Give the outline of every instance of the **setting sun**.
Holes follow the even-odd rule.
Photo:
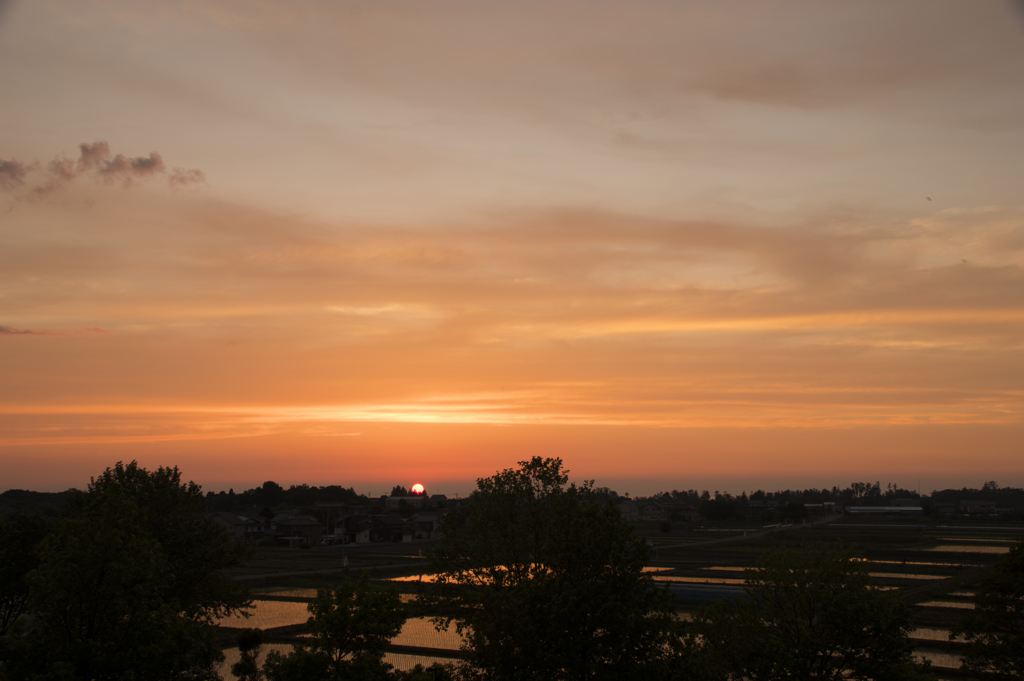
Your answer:
[[[416,495],[420,495],[424,493],[425,489],[423,485],[419,483],[415,483],[411,489],[412,493]]]

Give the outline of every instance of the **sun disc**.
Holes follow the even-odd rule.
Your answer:
[[[423,494],[425,489],[423,485],[419,483],[417,483],[412,486],[411,490],[413,494]]]

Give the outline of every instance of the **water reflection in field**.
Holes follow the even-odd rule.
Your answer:
[[[734,584],[741,585],[746,583],[746,579],[709,577],[694,577],[667,575],[656,575],[651,577],[653,581],[695,584]]]
[[[1011,550],[1009,546],[960,545],[940,545],[940,546],[924,549],[926,551],[943,552],[966,553],[1006,554]]]
[[[316,598],[318,589],[312,588],[294,588],[272,587],[264,587],[251,590],[256,598],[263,595],[282,597],[305,598]]]
[[[915,650],[915,655],[920,658],[930,661],[935,666],[953,669],[959,669],[962,663],[959,656],[940,650],[934,649],[922,648]]]
[[[971,610],[975,609],[975,604],[962,602],[940,601],[928,601],[917,604],[924,607],[939,607],[944,608],[967,609]]]
[[[981,564],[972,564],[957,562],[913,561],[881,560],[869,560],[869,564],[881,566],[886,565],[897,565],[931,567],[949,567],[960,568],[977,567]],[[701,568],[702,571],[718,571],[740,573],[746,570],[751,570],[756,572],[759,569],[753,567],[749,568],[725,566],[710,566]],[[930,578],[934,576],[925,575],[921,578]]]
[[[396,645],[403,645],[454,650],[458,650],[461,642],[461,638],[453,626],[445,631],[438,631],[428,618],[408,618],[399,635],[390,641]]]
[[[259,598],[262,596],[271,596],[285,598],[316,598],[318,590],[309,588],[290,588],[269,587],[253,590],[254,597]],[[398,594],[402,603],[409,603],[417,599],[416,594]]]
[[[451,664],[454,660],[443,658],[392,653],[386,653],[384,657],[384,661],[399,670],[404,671],[410,671],[416,664],[420,664],[425,668],[435,664]]]
[[[255,628],[266,629],[305,623],[309,617],[306,603],[281,602],[277,601],[255,601],[253,615],[247,618],[237,615],[233,615],[219,619],[216,624],[223,627],[240,628]]]
[[[902,573],[878,572],[869,572],[869,577],[882,578],[895,578],[921,580],[939,580],[946,579],[948,576],[938,575]]]
[[[913,630],[914,631],[910,634],[910,638],[922,639],[940,641],[944,642],[949,640],[949,629],[922,627]]]
[[[399,582],[412,582],[421,581],[425,583],[433,583],[435,575],[431,574],[426,574],[422,575],[413,575],[394,577],[389,578],[388,581]]]
[[[308,619],[307,604],[272,601],[256,601],[255,615],[247,619],[239,617],[225,618],[219,622],[223,626],[240,628],[247,627],[269,628],[303,623]],[[453,628],[446,631],[437,631],[428,618],[410,618],[391,643],[401,645],[452,650],[458,650],[461,640]],[[409,670],[417,664],[428,666],[436,662],[443,663],[452,661],[447,659],[390,653],[385,656],[385,661],[402,670]],[[961,662],[957,656],[938,649],[918,649],[915,654],[931,661],[933,665],[950,668],[958,668]],[[948,641],[948,629],[919,627],[910,635],[914,638],[943,642]],[[223,678],[230,679],[230,666],[240,658],[237,649],[224,650],[226,657],[219,670]],[[930,601],[919,605],[928,607],[949,607],[963,609],[973,608],[973,604],[944,601]],[[264,652],[276,650],[286,654],[292,650],[292,646],[287,644],[269,644],[264,647]],[[689,613],[679,613],[679,618],[688,620],[692,617]],[[737,583],[743,580],[730,580]]]
[[[980,567],[981,564],[957,562],[918,561],[886,560],[871,560],[870,563],[880,565],[893,564],[917,566],[925,566],[946,567],[963,568]]]
[[[423,574],[421,575],[409,575],[389,578],[388,581],[401,582],[413,582],[420,581],[426,583],[434,583],[436,575],[432,574]],[[664,567],[646,566],[641,569],[645,573],[655,573],[675,569],[671,567]]]
[[[394,653],[385,653],[384,661],[402,671],[409,671],[417,664],[427,667],[436,663],[443,664],[453,662],[450,659]],[[240,654],[237,648],[224,649],[225,660],[217,666],[217,670],[221,678],[228,680],[235,678],[231,673],[231,666],[240,660]],[[294,648],[289,644],[266,644],[263,648],[263,653],[260,660],[261,665],[265,658],[266,654],[273,650],[285,655],[289,654]]]
[[[255,601],[255,614],[247,619],[240,617],[227,617],[219,620],[219,626],[237,628],[255,628],[266,629],[305,623],[309,616],[305,603],[295,603],[271,601]],[[458,650],[461,639],[453,627],[446,631],[437,631],[428,618],[421,617],[408,619],[399,634],[392,640],[392,644]]]

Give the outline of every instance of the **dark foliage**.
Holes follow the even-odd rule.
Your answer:
[[[15,489],[10,489],[0,494],[0,506],[8,506],[20,512],[26,513],[52,511],[59,511],[65,508],[70,500],[80,494],[80,490],[70,489],[63,492],[53,493],[39,492]]]
[[[31,575],[30,607],[32,616],[17,637],[6,637],[3,668],[11,681],[23,679],[111,680],[132,679],[191,679],[214,678],[212,666],[222,655],[202,623],[181,616],[174,594],[174,574],[158,542],[145,530],[144,511],[117,488],[91,499],[78,513],[59,522],[42,543],[39,566]]]
[[[317,487],[306,484],[294,485],[286,489],[272,481],[267,481],[261,486],[236,494],[232,489],[228,492],[207,493],[206,497],[207,511],[228,511],[240,507],[256,507],[260,508],[285,506],[302,507],[311,507],[319,503],[342,503],[356,505],[365,505],[370,501],[363,495],[357,494],[353,488],[345,488],[338,485],[321,486]]]
[[[745,596],[734,602],[720,601],[697,611],[686,644],[696,665],[692,671],[697,678],[718,681],[748,679],[752,681],[868,679],[907,680],[925,678],[926,668],[916,663],[907,633],[912,629],[909,611],[895,594],[870,588],[867,564],[857,558],[853,551],[840,545],[798,549],[775,548],[763,554],[756,569],[747,570]]]
[[[237,565],[246,554],[245,547],[232,541],[221,529],[203,520],[203,497],[195,483],[182,483],[177,469],[161,468],[151,473],[133,463],[110,468],[90,484],[89,491],[75,498],[39,544],[38,565],[29,575],[28,617],[15,636],[3,636],[0,667],[7,681],[27,679],[93,680],[176,679],[216,679],[213,665],[223,657],[208,625],[216,617],[238,610],[248,603],[246,590],[222,576],[220,569]]]
[[[53,522],[52,518],[39,514],[19,514],[8,518],[0,518],[0,637],[4,636],[26,612],[30,593],[28,576],[30,572],[38,566],[40,548]]]
[[[675,653],[679,639],[671,595],[657,587],[642,570],[649,552],[643,539],[636,537],[617,509],[598,498],[589,484],[569,486],[560,460],[536,458],[480,481],[467,508],[445,516],[442,539],[434,545],[430,561],[438,573],[434,590],[426,602],[448,614],[435,620],[440,627],[455,626],[467,640],[468,662],[458,670],[462,678],[515,679],[656,679],[669,677],[677,660]]]
[[[286,656],[274,651],[268,654],[265,669],[267,681],[299,681],[384,680],[394,678],[391,666],[383,661],[384,652],[391,639],[399,633],[406,619],[406,615],[396,590],[373,587],[364,573],[359,583],[345,582],[334,590],[320,589],[316,599],[307,607],[311,615],[308,621],[310,636],[307,643],[297,644],[292,652]]]
[[[186,617],[208,623],[248,604],[248,588],[224,575],[223,570],[240,564],[251,555],[251,550],[244,544],[234,541],[217,525],[204,520],[205,501],[199,486],[193,482],[183,483],[178,469],[161,467],[151,473],[141,468],[134,461],[126,465],[120,462],[92,480],[85,498],[92,501],[115,489],[119,490],[142,510],[142,527],[160,546],[173,575],[173,598]]]
[[[966,649],[962,651],[963,665],[968,672],[993,678],[1016,679],[1024,678],[1024,539],[1021,539],[994,569],[991,575],[981,582],[975,596],[975,610],[965,616],[951,631],[951,638],[962,638],[966,643]]]
[[[259,661],[264,641],[263,632],[259,629],[246,628],[241,631],[238,638],[238,647],[240,655],[240,660],[231,666],[231,674],[242,681],[263,681],[264,676]]]

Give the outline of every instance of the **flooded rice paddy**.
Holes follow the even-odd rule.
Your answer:
[[[408,619],[399,635],[392,640],[392,644],[399,645],[456,650],[459,649],[462,640],[453,626],[447,630],[438,631],[431,622],[429,618],[421,617]]]
[[[959,669],[962,663],[960,658],[956,655],[940,649],[924,648],[915,649],[915,655],[919,658],[929,661],[933,666],[951,669]]]
[[[1011,547],[1009,545],[1003,546],[971,545],[942,545],[930,548],[922,549],[926,551],[941,552],[964,553],[1001,554],[1009,553]]]
[[[957,528],[946,528],[941,536],[924,537],[918,542],[891,547],[882,545],[866,558],[876,589],[897,590],[934,584],[936,588],[915,605],[915,619],[921,620],[910,636],[919,641],[918,656],[928,660],[937,668],[955,669],[961,667],[958,656],[943,646],[949,641],[949,626],[964,612],[975,608],[969,600],[975,596],[975,591],[960,584],[958,590],[944,591],[940,582],[969,569],[991,564],[1009,551],[1015,540],[988,536],[967,536]],[[745,582],[744,573],[756,559],[756,553],[746,557],[734,552],[724,554],[725,564],[714,565],[714,553],[705,554],[695,561],[644,567],[654,581],[678,585],[672,589],[680,594],[696,590],[736,594]],[[307,601],[317,596],[317,588],[268,587],[254,592],[254,598],[272,597],[276,600],[257,600],[252,618],[228,617],[218,622],[222,627],[235,629],[250,627],[265,629],[304,624],[308,618]],[[457,651],[461,641],[456,631],[437,631],[427,617],[410,618],[392,642],[396,645]],[[416,664],[428,665],[452,660],[423,656],[389,653],[385,659],[398,669],[409,670]],[[388,580],[399,584],[419,581],[430,583],[435,579],[432,574],[413,574]],[[238,660],[237,650],[229,650],[221,672],[227,679],[231,663]],[[265,650],[291,651],[290,644],[266,645]],[[679,611],[680,619],[691,619],[691,613],[685,609]],[[402,602],[415,601],[416,595],[402,594]],[[692,604],[698,599],[683,598]],[[936,560],[927,560],[933,553]]]
[[[920,627],[913,630],[910,635],[910,638],[928,640],[940,641],[945,642],[949,640],[949,630],[940,628]]]
[[[400,671],[409,671],[417,664],[427,667],[436,663],[442,664],[451,662],[450,659],[445,658],[394,653],[385,653],[384,660]],[[226,659],[218,665],[217,670],[222,679],[233,679],[230,669],[232,665],[238,662],[240,658],[240,654],[237,648],[223,650]],[[267,653],[271,651],[276,651],[286,655],[291,652],[292,646],[288,644],[266,644],[263,648],[260,663],[264,660]]]
[[[944,608],[971,610],[975,609],[975,605],[972,603],[935,600],[920,603],[919,605],[923,607]]]
[[[310,616],[305,602],[265,601],[255,601],[253,614],[247,618],[237,615],[221,618],[217,623],[220,627],[237,628],[251,628],[268,629],[305,623]]]

